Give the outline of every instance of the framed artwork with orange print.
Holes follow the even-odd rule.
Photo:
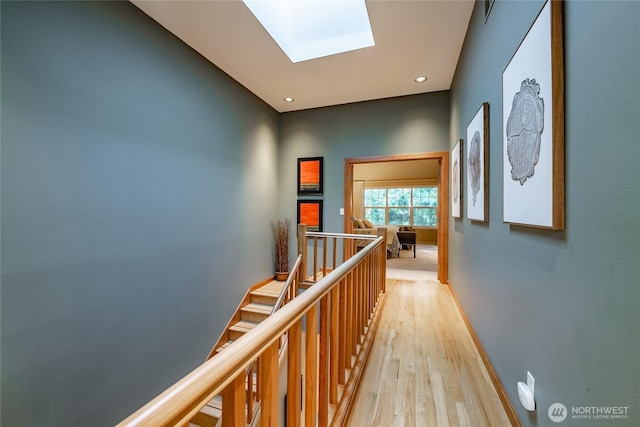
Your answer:
[[[298,195],[321,195],[323,192],[323,157],[313,157],[309,158],[298,158],[297,181],[297,189]]]
[[[319,232],[323,231],[323,200],[298,200],[297,224],[306,224],[308,227],[308,231],[314,231]]]

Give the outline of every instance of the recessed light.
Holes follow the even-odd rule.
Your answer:
[[[293,102],[294,100],[294,98],[290,97],[285,97],[284,100],[286,102]]]
[[[428,78],[424,76],[420,76],[416,78],[415,77],[415,82],[418,83],[422,83],[426,81],[427,79]]]

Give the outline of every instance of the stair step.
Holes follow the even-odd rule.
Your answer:
[[[216,409],[220,411],[222,411],[222,398],[219,394],[212,399],[212,400],[207,403],[207,406],[212,407],[210,408]]]
[[[284,286],[284,282],[273,281],[251,292],[251,302],[265,304],[269,304],[273,305],[276,303],[279,296]]]
[[[229,335],[231,340],[235,340],[249,331],[255,327],[258,323],[242,320],[229,327]]]
[[[278,299],[279,295],[269,291],[265,291],[258,289],[259,290],[252,291],[250,295],[251,295],[251,303],[270,305],[274,306]]]
[[[221,404],[218,408],[210,403],[214,402],[212,401],[208,403],[208,404],[201,408],[199,412],[192,418],[191,423],[201,427],[216,427],[221,417],[222,410],[221,409]]]
[[[256,303],[251,303],[246,306],[242,307],[241,312],[241,319],[244,320],[258,323],[265,319],[271,315],[273,309],[273,305],[264,304]]]
[[[196,425],[202,427],[217,427],[221,418],[222,411],[221,396],[216,396],[203,407],[192,419],[190,425]]]

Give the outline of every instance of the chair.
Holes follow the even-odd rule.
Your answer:
[[[413,245],[413,257],[416,258],[416,231],[398,231],[397,236],[401,246],[400,249],[405,249],[409,245]]]

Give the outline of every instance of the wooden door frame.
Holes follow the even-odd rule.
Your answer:
[[[353,189],[353,168],[354,164],[389,162],[432,159],[439,160],[438,195],[437,231],[438,241],[438,280],[444,284],[448,284],[448,243],[449,193],[449,152],[432,152],[430,153],[403,154],[356,158],[345,158],[344,163],[344,233],[350,233],[353,231],[351,218],[353,215],[352,211]]]

